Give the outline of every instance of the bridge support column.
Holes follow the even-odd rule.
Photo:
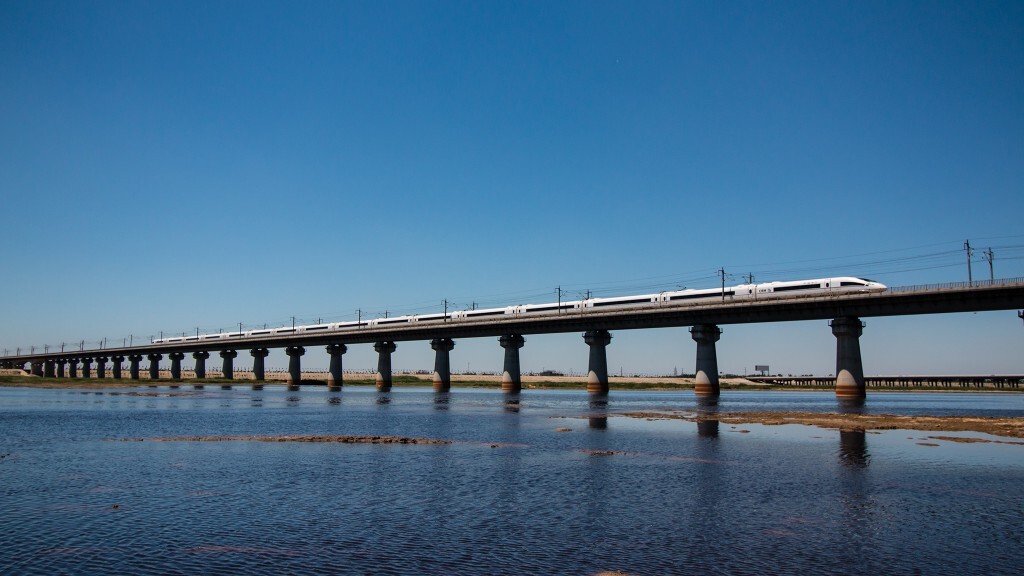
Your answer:
[[[45,360],[43,367],[43,373],[44,377],[51,378],[55,378],[55,366],[53,360]]]
[[[226,379],[233,379],[233,359],[237,356],[237,352],[233,350],[225,350],[218,353],[222,359],[222,376]]]
[[[43,361],[32,361],[31,364],[31,374],[37,376],[43,376],[44,374]]]
[[[305,352],[304,348],[300,346],[290,346],[285,349],[286,353],[289,357],[289,376],[288,385],[293,386],[298,386],[301,382],[301,356],[303,356]]]
[[[196,379],[206,379],[206,360],[210,357],[210,353],[205,351],[199,351],[192,354],[195,361],[194,371]]]
[[[720,338],[722,331],[717,325],[709,324],[704,324],[691,327],[690,331],[692,339],[697,342],[695,385],[695,395],[702,397],[720,397],[720,386],[716,347],[716,343]]]
[[[140,364],[143,356],[139,354],[128,355],[128,359],[130,363],[129,371],[130,375],[130,379],[136,380],[140,380]]]
[[[520,356],[519,351],[524,345],[525,341],[524,336],[513,334],[499,337],[499,342],[501,346],[505,351],[501,386],[502,392],[512,394],[519,393],[522,387],[521,382]]]
[[[91,379],[91,364],[94,359],[87,357],[81,359],[82,363],[82,379]]]
[[[78,378],[77,370],[78,362],[78,358],[69,358],[69,378],[73,379]]]
[[[120,355],[116,355],[111,358],[112,362],[112,375],[114,379],[122,379],[122,364],[125,358],[125,357]]]
[[[96,358],[97,364],[97,379],[106,379],[106,363],[109,358],[101,356]]]
[[[834,319],[830,324],[837,341],[836,380],[836,397],[843,399],[862,399],[866,397],[866,385],[863,373],[863,367],[859,341],[864,325],[858,317],[844,317]]]
[[[167,356],[171,361],[171,378],[175,380],[181,380],[181,361],[185,356],[185,354],[180,352],[172,352]]]
[[[159,361],[163,358],[162,354],[149,354],[148,358],[150,362],[149,367],[149,376],[151,380],[157,380],[160,378],[159,371]]]
[[[436,338],[430,341],[431,348],[435,351],[435,363],[432,378],[434,392],[449,392],[451,387],[450,356],[450,352],[455,346],[454,341],[448,338]]]
[[[326,346],[326,350],[330,357],[330,362],[328,378],[328,387],[339,387],[343,386],[343,368],[342,357],[347,351],[347,346],[343,344],[331,344]]]
[[[376,387],[379,392],[387,392],[391,390],[392,384],[392,378],[391,355],[396,349],[396,345],[393,341],[376,342],[373,347],[378,353],[378,366],[375,381]]]
[[[65,378],[65,366],[66,360],[62,358],[56,361],[56,378]]]
[[[607,330],[592,330],[584,333],[584,339],[590,348],[588,373],[587,390],[591,395],[607,395],[609,391],[609,382],[607,365],[606,348],[612,337]]]
[[[265,380],[265,359],[269,354],[269,350],[265,348],[257,348],[249,350],[253,358],[253,367],[254,379],[260,381]]]

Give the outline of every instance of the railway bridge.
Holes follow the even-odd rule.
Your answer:
[[[837,343],[835,389],[838,398],[863,398],[867,391],[859,342],[865,326],[861,318],[893,316],[1024,309],[1024,278],[976,282],[891,288],[884,292],[820,294],[786,298],[736,301],[718,300],[680,306],[655,304],[601,310],[593,309],[566,311],[560,314],[508,316],[398,325],[364,326],[345,331],[250,336],[240,332],[218,340],[204,340],[73,351],[21,353],[0,357],[0,368],[29,368],[34,375],[68,378],[89,377],[95,361],[97,378],[106,378],[107,361],[112,361],[112,378],[123,378],[123,361],[129,361],[128,377],[139,380],[142,361],[147,358],[149,379],[159,379],[159,363],[165,355],[171,360],[171,378],[180,379],[182,359],[189,353],[195,361],[196,378],[205,378],[206,361],[216,352],[221,359],[223,378],[233,378],[233,363],[240,350],[248,350],[253,359],[253,371],[257,381],[264,378],[264,361],[271,348],[283,348],[289,357],[290,384],[298,384],[301,377],[301,358],[309,347],[323,347],[330,358],[329,386],[343,385],[342,358],[348,345],[370,343],[378,354],[376,384],[379,391],[391,390],[391,357],[399,342],[428,340],[435,351],[434,390],[449,391],[451,382],[449,354],[459,338],[496,337],[505,351],[502,390],[512,394],[521,391],[520,352],[529,334],[581,332],[589,350],[587,391],[597,396],[609,393],[606,349],[615,330],[690,326],[690,334],[697,345],[695,393],[701,397],[717,397],[720,393],[716,344],[722,333],[720,325],[828,319]]]

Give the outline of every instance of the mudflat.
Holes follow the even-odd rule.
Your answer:
[[[730,424],[755,424],[770,425],[799,424],[847,431],[892,430],[942,431],[947,432],[979,432],[998,436],[1024,438],[1024,418],[983,417],[969,416],[911,416],[880,414],[859,414],[800,412],[769,412],[765,411],[708,413],[687,411],[673,412],[633,412],[615,413],[619,416],[652,420],[665,419],[679,419],[693,422],[714,421]]]

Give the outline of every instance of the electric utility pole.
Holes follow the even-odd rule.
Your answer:
[[[968,281],[970,287],[972,284],[972,275],[971,264],[972,250],[969,243],[969,240],[965,240],[964,248],[967,256],[968,276],[969,280]]]
[[[725,274],[724,267],[718,271],[720,275],[721,279],[721,284],[722,290],[721,294],[723,304],[725,301]]]
[[[994,267],[993,263],[994,259],[994,254],[990,246],[983,254],[983,259],[987,261],[989,265],[990,271],[990,281],[994,281]]]

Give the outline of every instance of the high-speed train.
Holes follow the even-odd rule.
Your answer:
[[[861,293],[883,291],[888,288],[880,283],[856,277],[836,277],[830,278],[754,284],[743,284],[724,288],[700,289],[688,289],[651,294],[605,298],[592,298],[581,300],[539,304],[527,304],[497,308],[456,311],[445,313],[410,315],[364,320],[289,327],[258,329],[245,331],[154,339],[153,343],[157,344],[299,334],[332,333],[349,331],[367,327],[401,326],[416,323],[447,322],[462,322],[500,317],[529,317],[537,315],[574,313],[582,314],[627,308],[677,307],[724,300],[728,302],[788,298],[848,293]]]

